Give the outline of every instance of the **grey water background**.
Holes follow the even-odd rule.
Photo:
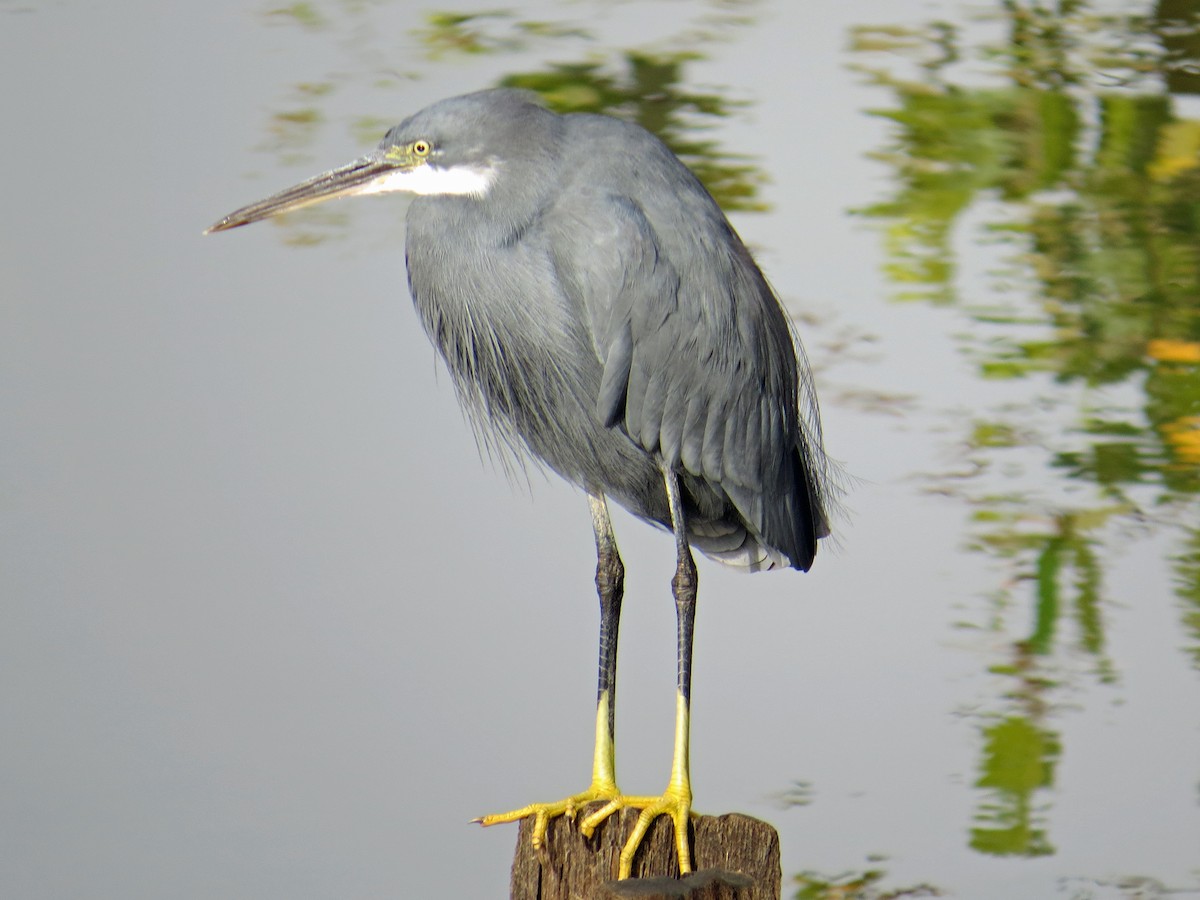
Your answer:
[[[915,896],[923,885],[962,898],[1200,896],[1200,332],[1196,272],[1200,112],[1191,75],[1195,5],[888,2],[603,2],[432,5],[379,2],[120,4],[0,1],[3,89],[0,341],[0,896],[18,898],[503,897],[516,828],[476,829],[468,819],[581,789],[589,775],[596,617],[586,498],[535,469],[513,482],[480,455],[406,298],[402,198],[362,200],[211,238],[199,232],[230,209],[361,153],[391,124],[432,100],[508,80],[538,88],[560,107],[607,108],[661,129],[720,196],[796,319],[817,372],[829,452],[850,472],[836,547],[823,550],[812,573],[739,576],[702,562],[694,687],[693,778],[699,812],[748,811],[781,830],[787,896]],[[617,767],[626,791],[659,791],[667,778],[674,701],[671,538],[621,515],[616,525],[629,576],[622,635]]]

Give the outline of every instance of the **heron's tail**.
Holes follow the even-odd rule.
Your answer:
[[[793,563],[785,554],[764,544],[741,523],[724,519],[713,521],[689,521],[688,533],[691,545],[709,558],[739,571],[754,572],[793,567]]]

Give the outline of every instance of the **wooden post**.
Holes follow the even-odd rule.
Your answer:
[[[740,814],[693,817],[690,830],[694,873],[680,880],[670,817],[661,817],[652,824],[634,860],[633,878],[616,882],[619,853],[640,812],[624,808],[599,826],[590,840],[580,834],[577,822],[600,805],[579,811],[576,821],[561,817],[551,820],[542,849],[535,851],[531,845],[532,819],[521,821],[512,869],[511,900],[634,900],[780,900],[781,874],[778,833],[768,823]]]

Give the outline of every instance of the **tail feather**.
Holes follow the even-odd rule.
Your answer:
[[[753,572],[792,567],[792,561],[784,554],[762,543],[742,523],[726,520],[690,522],[688,530],[691,545],[709,558],[739,571]]]

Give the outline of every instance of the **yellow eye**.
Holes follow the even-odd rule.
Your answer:
[[[422,157],[428,156],[431,151],[431,144],[425,140],[416,140],[412,146],[412,150],[415,155]]]

